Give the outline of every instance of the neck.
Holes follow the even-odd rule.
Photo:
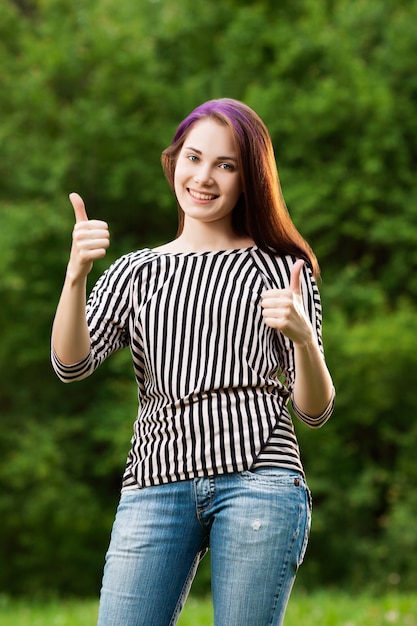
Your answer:
[[[192,252],[198,252],[222,250],[247,247],[254,245],[254,243],[249,237],[236,235],[232,228],[231,224],[226,224],[223,222],[219,224],[211,223],[204,223],[194,220],[185,220],[183,230],[181,234],[176,240],[177,245],[185,251]]]

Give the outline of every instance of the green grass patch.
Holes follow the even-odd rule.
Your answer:
[[[341,593],[324,592],[308,595],[294,592],[288,608],[285,626],[417,626],[417,595],[400,595],[392,594],[379,598],[366,595],[355,596]],[[0,626],[95,626],[97,613],[97,601],[55,601],[45,602],[15,601],[0,597]],[[212,626],[213,622],[211,600],[201,599],[191,596],[188,601],[177,626]]]

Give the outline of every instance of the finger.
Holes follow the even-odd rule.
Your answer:
[[[87,240],[82,237],[74,237],[74,241],[78,244],[78,249],[90,250],[107,247],[109,247],[109,237],[103,233],[100,237],[93,237]]]
[[[88,221],[88,218],[83,200],[77,193],[70,193],[69,198],[73,207],[75,215],[76,223],[83,221]]]
[[[274,297],[279,297],[283,290],[281,289],[270,289],[263,292],[262,291],[261,298],[264,299]]]
[[[96,220],[89,220],[86,222],[77,222],[74,227],[74,233],[76,234],[80,233],[81,237],[85,238],[84,237],[92,239],[96,238],[107,237],[109,236],[109,230],[107,222]]]
[[[291,270],[290,283],[290,288],[292,292],[301,295],[301,272],[304,265],[304,260],[300,259],[299,258],[293,266]]]
[[[293,292],[287,288],[288,289],[272,290],[266,291],[262,293],[261,298],[261,305],[264,307],[275,307],[288,302],[291,303],[293,298]]]

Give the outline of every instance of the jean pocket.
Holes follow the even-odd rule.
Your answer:
[[[292,470],[288,470],[284,468],[270,467],[259,467],[261,468],[252,469],[241,472],[241,477],[246,481],[273,485],[274,484],[281,486],[305,486],[305,482],[303,477],[299,472]]]

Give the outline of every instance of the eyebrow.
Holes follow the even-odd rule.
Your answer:
[[[220,156],[216,157],[216,160],[221,161],[228,160],[233,161],[237,163],[238,162],[237,158],[230,156]],[[184,146],[185,151],[186,150],[190,150],[200,155],[202,155],[202,152],[199,150],[191,146]]]

